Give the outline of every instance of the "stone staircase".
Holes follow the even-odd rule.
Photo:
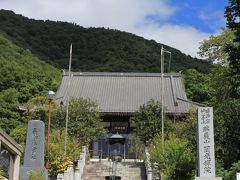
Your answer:
[[[121,162],[117,164],[117,171],[116,175],[119,176],[121,176],[121,180],[146,180],[146,176],[144,163],[142,162],[136,162],[129,160],[124,161],[126,162]],[[112,162],[104,161],[103,160],[100,162],[87,162],[87,163],[84,168],[84,171],[82,180],[105,180],[105,176],[109,176],[112,175]]]

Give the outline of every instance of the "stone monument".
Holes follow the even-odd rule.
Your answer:
[[[20,180],[28,180],[29,172],[34,171],[41,172],[46,180],[48,179],[48,175],[47,171],[44,166],[44,153],[45,129],[44,124],[42,121],[38,120],[30,120],[28,123],[27,136],[26,140],[26,144],[24,156],[24,162],[22,168],[21,166]]]
[[[213,111],[212,107],[198,107],[198,176],[200,177],[195,177],[195,180],[220,180],[223,178],[215,177],[215,163],[214,146],[214,142],[213,121]]]

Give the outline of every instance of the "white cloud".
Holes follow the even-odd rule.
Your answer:
[[[10,1],[4,1],[5,7],[12,9],[19,13],[35,18],[42,19],[47,19],[71,21],[77,22],[86,27],[93,26],[108,26],[113,28],[120,27],[124,27],[131,26],[135,25],[143,20],[146,15],[157,15],[163,18],[167,17],[174,13],[174,8],[167,5],[164,1],[154,0],[40,0],[23,0],[21,1],[15,0]]]
[[[171,16],[173,16],[177,8],[167,4],[167,0],[20,0],[2,0],[0,3],[0,8],[9,9],[28,17],[47,20],[46,19],[74,22],[85,27],[103,27],[117,29],[137,34],[148,39],[152,39],[165,44],[176,48],[187,54],[195,56],[199,46],[199,42],[210,35],[199,31],[191,27],[186,27],[177,25],[165,24],[166,20]],[[146,16],[155,16],[158,20],[157,22],[151,21],[152,22],[146,20]]]
[[[175,25],[169,25],[171,24],[161,26],[157,26],[153,24],[149,24],[141,29],[136,29],[135,33],[148,39],[152,39],[180,50],[186,54],[192,55],[194,57],[200,57],[197,55],[199,44],[202,40],[207,38],[210,34],[205,33],[197,31],[197,30],[191,27],[187,27]]]

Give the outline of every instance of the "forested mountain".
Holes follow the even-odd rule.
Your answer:
[[[20,15],[16,15],[14,12],[5,10],[0,10],[0,29],[8,38],[21,47],[29,49],[35,54],[42,59],[58,68],[66,69],[68,65],[69,49],[70,43],[73,43],[73,59],[72,66],[75,71],[103,71],[134,72],[160,72],[160,49],[161,45],[152,40],[147,40],[132,34],[115,30],[100,28],[84,28],[76,24],[64,22],[58,22],[29,19]],[[205,72],[209,70],[210,66],[206,61],[200,60],[184,54],[178,50],[165,45],[163,46],[172,53],[171,71],[177,71],[194,68],[202,72]],[[166,61],[166,68],[168,65]]]
[[[160,72],[160,52],[161,44],[151,41],[145,39],[129,33],[101,28],[84,28],[75,24],[64,22],[45,21],[29,19],[20,15],[17,15],[11,11],[0,10],[0,106],[0,126],[8,132],[22,122],[22,118],[17,111],[17,107],[26,103],[34,97],[44,95],[50,89],[56,91],[60,78],[60,68],[65,69],[68,67],[69,52],[69,45],[73,42],[73,60],[72,65],[74,71],[106,71],[139,72]],[[172,52],[172,56],[171,71],[176,71],[194,68],[202,72],[206,72],[212,66],[205,61],[192,58],[171,47],[165,46],[165,48]],[[168,64],[166,61],[166,68]],[[54,67],[48,64],[54,65]]]
[[[60,80],[60,69],[66,69],[68,65],[70,43],[73,43],[73,61],[72,65],[74,71],[108,71],[131,72],[160,72],[160,52],[161,44],[124,32],[101,28],[85,28],[72,23],[37,20],[30,19],[6,10],[0,10],[0,126],[19,143],[25,143],[27,121],[31,119],[40,119],[46,122],[49,102],[45,94],[50,89],[56,91]],[[222,34],[226,43],[217,37],[218,41],[213,41],[214,36],[205,41],[206,50],[199,48],[203,52],[208,52],[208,58],[218,56],[228,63],[212,65],[205,61],[188,56],[171,47],[164,45],[164,47],[172,53],[171,71],[177,71],[184,70],[184,76],[186,91],[189,99],[196,102],[202,103],[214,108],[214,124],[216,163],[216,175],[224,180],[232,180],[240,170],[240,153],[239,149],[240,139],[240,98],[239,75],[240,43],[239,22],[235,21],[239,16],[239,0],[229,0],[230,5],[226,8],[225,15],[227,19],[228,28],[235,34],[232,40]],[[195,167],[196,141],[196,113],[193,109],[186,118],[172,122],[166,119],[165,144],[170,151],[163,151],[158,166],[159,172],[163,173],[186,175],[194,177],[197,171]],[[53,130],[51,136],[56,140],[63,139],[59,133],[59,127],[64,128],[66,110],[62,107],[53,106],[51,126]],[[59,150],[62,144],[60,140],[58,146],[52,146],[58,157],[53,152],[52,159],[58,159],[58,164],[66,164],[65,153]],[[68,148],[73,152],[79,148],[79,142],[75,143],[72,136],[70,142],[76,145],[68,144]],[[155,144],[162,148],[162,140],[159,135],[156,140],[147,142],[155,148]],[[154,112],[155,106],[153,110],[143,111],[144,121],[146,113],[152,121]],[[26,105],[27,111],[23,113],[16,108],[20,105]],[[211,51],[215,47],[220,47],[220,51]],[[137,145],[145,143],[136,140]],[[156,157],[160,158],[157,150]],[[83,127],[83,132],[88,135]],[[59,159],[64,154],[64,159]],[[177,178],[164,178],[168,179],[179,179]],[[73,118],[78,120],[83,118]],[[85,116],[86,112],[81,113]],[[164,163],[168,161],[173,163]]]
[[[43,95],[50,89],[56,90],[59,82],[60,76],[60,71],[57,69],[40,60],[29,51],[19,47],[15,45],[8,40],[0,33],[0,127],[5,129],[7,132],[21,122],[21,117],[17,111],[17,107],[28,101],[30,99],[36,96]]]

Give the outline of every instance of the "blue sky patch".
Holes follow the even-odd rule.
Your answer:
[[[176,11],[173,17],[172,15],[167,21],[167,23],[174,24],[176,24],[184,26],[191,26],[203,32],[210,33],[214,33],[218,31],[222,28],[225,28],[225,24],[226,24],[224,16],[224,8],[227,4],[227,0],[169,0],[169,4],[176,8]]]

